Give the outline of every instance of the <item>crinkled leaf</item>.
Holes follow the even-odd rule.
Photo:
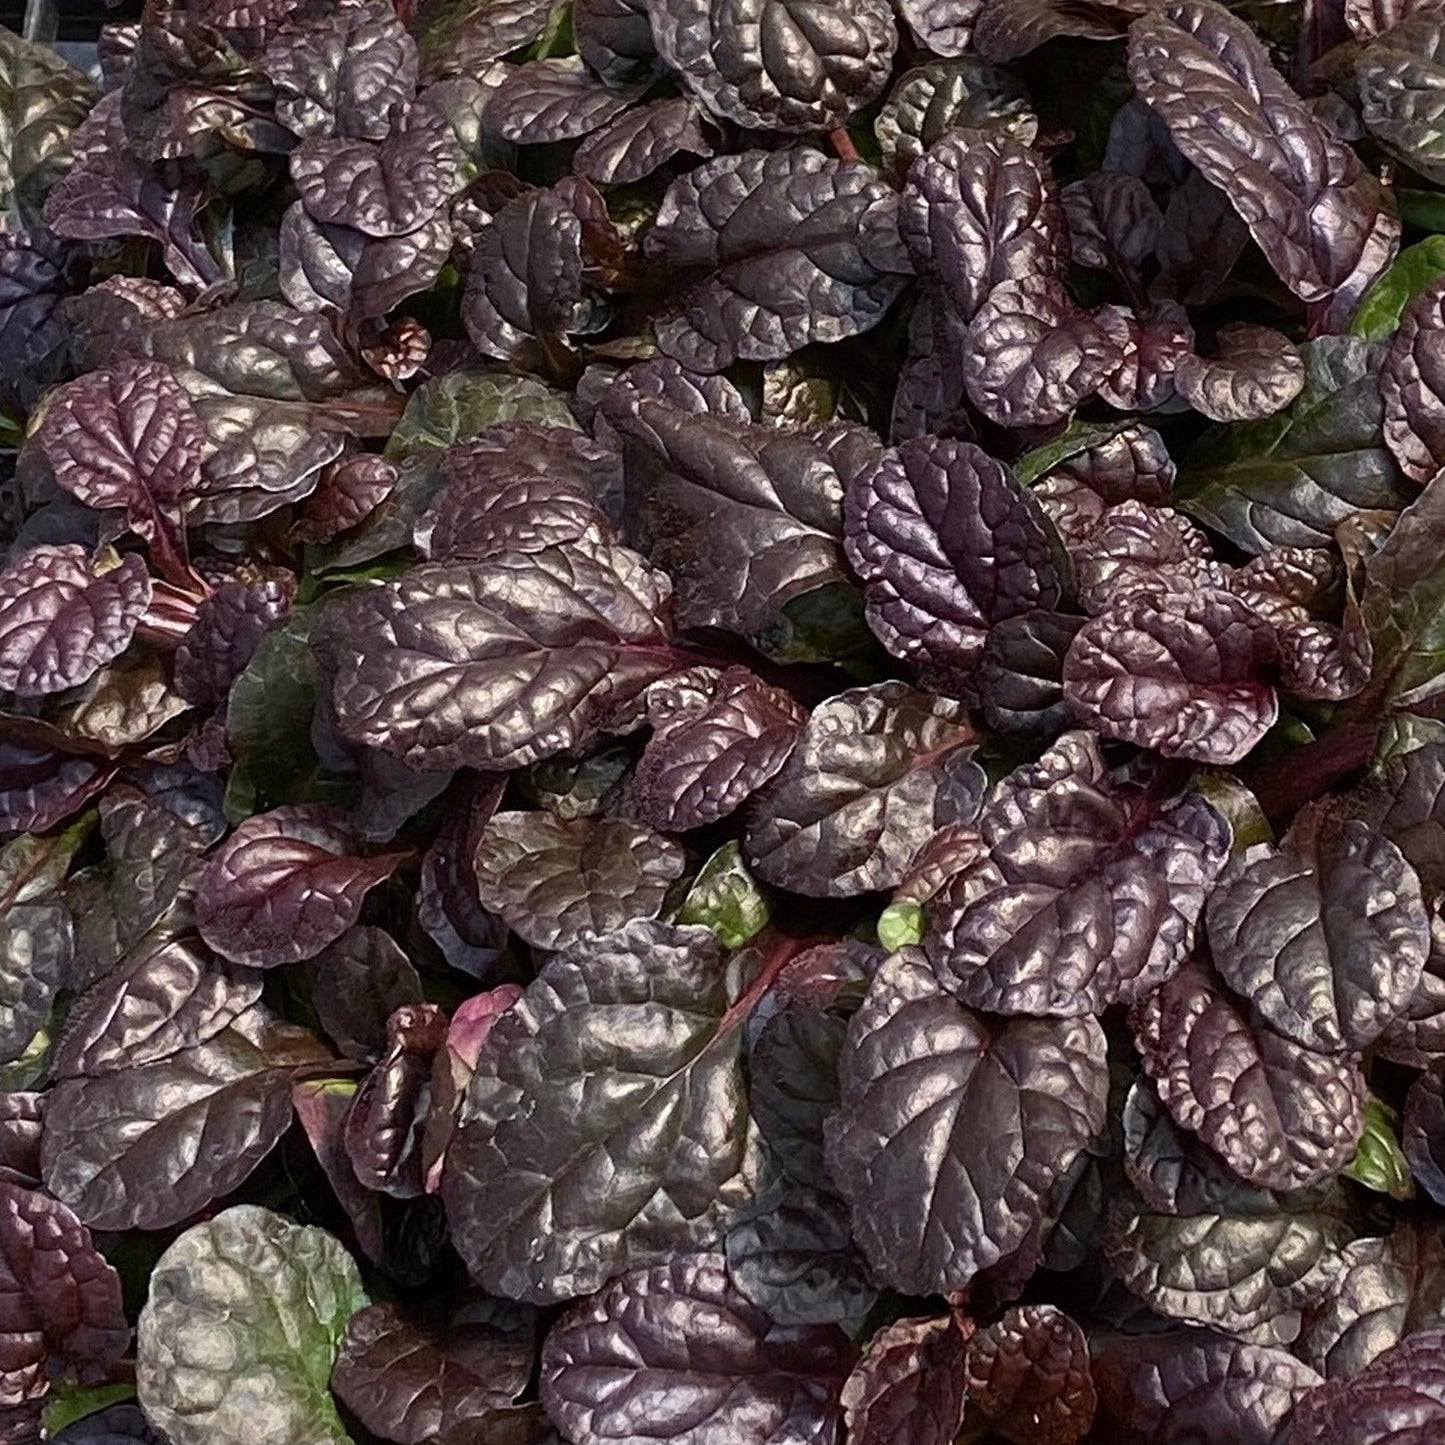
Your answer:
[[[513,1401],[530,1379],[533,1342],[526,1314],[479,1301],[480,1308],[469,1309],[465,1302],[453,1312],[433,1310],[419,1319],[410,1318],[393,1305],[374,1305],[356,1312],[348,1323],[331,1377],[335,1393],[367,1428],[400,1445],[423,1445],[455,1428],[467,1427],[502,1445],[518,1445],[533,1438],[522,1419],[510,1420]],[[514,1412],[536,1414],[534,1405]]]
[[[664,1439],[678,1445],[771,1445],[832,1445],[840,1422],[837,1395],[853,1350],[836,1326],[780,1327],[731,1287],[721,1256],[683,1253],[665,1264],[625,1274],[559,1321],[547,1338],[542,1355],[541,1398],[548,1415],[576,1445],[643,1445]],[[679,1418],[677,1400],[687,1400],[687,1413]]]
[[[371,1061],[379,1057],[387,1048],[387,1021],[399,1008],[423,1002],[422,986],[415,968],[390,935],[378,928],[362,926],[351,929],[308,964],[312,1002],[322,1028],[347,1057]]]
[[[832,1012],[804,1008],[782,1009],[765,1022],[751,1044],[749,1056],[750,1101],[755,1122],[781,1168],[798,1183],[820,1189],[830,1187],[823,1154],[823,1124],[838,1108],[838,1063],[847,1030],[846,1021]]]
[[[1089,314],[1074,307],[1057,280],[1028,276],[995,284],[974,315],[968,331],[961,373],[970,399],[984,416],[1004,427],[1041,426],[1064,420],[1117,370],[1126,357],[1117,343]]]
[[[1304,387],[1304,364],[1297,351],[1281,333],[1269,327],[1237,325],[1223,328],[1217,337],[1215,354],[1207,359],[1192,354],[1181,357],[1174,369],[1174,386],[1179,395],[1199,412],[1218,422],[1242,422],[1270,416],[1292,403]]]
[[[572,11],[573,32],[578,52],[586,63],[607,83],[614,85],[635,80],[656,70],[656,55],[647,0],[575,0]]]
[[[102,1380],[128,1350],[131,1334],[122,1308],[120,1278],[92,1242],[90,1232],[63,1203],[5,1179],[0,1182],[0,1350],[0,1390],[9,1404],[41,1397],[49,1389],[51,1375],[69,1374],[91,1382]]]
[[[1230,832],[1222,817],[1196,793],[1168,801],[1110,777],[1095,737],[1075,731],[1059,739],[1037,763],[1019,768],[996,787],[978,823],[981,845],[931,900],[925,950],[942,983],[967,1005],[992,1012],[1067,1015],[1101,1012],[1112,1003],[1132,1001],[1167,978],[1191,954],[1197,920],[1229,852]]]
[[[715,372],[738,360],[776,360],[814,342],[835,342],[876,326],[903,286],[903,279],[879,267],[864,224],[892,194],[871,168],[856,161],[836,160],[811,149],[798,147],[775,151],[746,151],[704,163],[669,186],[644,244],[649,260],[669,272],[703,269],[711,273],[685,294],[675,315],[661,321],[657,339],[665,352],[696,371]],[[767,6],[783,10],[783,0],[765,0]]]
[[[1445,180],[1445,19],[1435,8],[1426,8],[1384,31],[1364,48],[1355,61],[1361,116],[1370,133],[1417,172],[1437,182]]]
[[[1062,580],[1040,510],[1001,465],[972,443],[924,436],[904,443],[852,479],[845,497],[845,548],[850,564],[865,583],[869,625],[896,657],[962,671],[977,661],[992,625],[1026,612],[1056,607],[1062,595]]]
[[[1053,612],[1034,611],[1004,620],[990,630],[973,679],[987,724],[999,730],[1037,738],[1048,738],[1068,726],[1069,714],[1063,698],[1063,659],[1083,619]]]
[[[63,341],[65,333],[61,310],[66,292],[63,249],[43,232],[8,231],[0,234],[0,377],[12,382],[20,380],[27,370],[44,361]]]
[[[9,827],[19,831],[44,833],[81,809],[89,799],[107,786],[114,774],[114,766],[89,758],[58,753],[43,747],[34,748],[0,741],[0,811]]]
[[[648,718],[654,731],[638,762],[633,781],[634,806],[643,820],[664,831],[683,831],[713,823],[728,815],[784,766],[807,715],[789,694],[767,685],[744,668],[734,667],[712,678],[685,673],[653,683],[646,696]]]
[[[37,437],[60,486],[91,508],[123,510],[132,529],[149,541],[165,543],[178,524],[177,509],[198,481],[207,432],[189,397],[166,365],[137,359],[109,371],[92,372],[54,392],[48,402]]]
[[[703,104],[722,118],[747,127],[795,133],[824,130],[840,125],[850,114],[876,97],[886,85],[898,36],[891,8],[881,0],[864,0],[846,7],[835,0],[807,4],[799,0],[648,0],[653,36],[659,55]]]
[[[1359,1374],[1347,1380],[1332,1380],[1305,1398],[1295,1412],[1288,1438],[1292,1445],[1406,1445],[1417,1440],[1423,1444],[1445,1427],[1445,1368],[1440,1355],[1445,1346],[1445,1329],[1426,1330],[1402,1340]]]
[[[1088,1348],[1082,1330],[1068,1315],[1050,1304],[1012,1307],[1001,1319],[978,1332],[968,1343],[966,1366],[968,1403],[977,1409],[995,1431],[1020,1445],[1071,1445],[1089,1432],[1097,1402],[1089,1371]]]
[[[1129,593],[1171,591],[1187,592],[1196,587],[1228,585],[1228,572],[1214,560],[1209,538],[1190,520],[1173,509],[1150,507],[1132,500],[1104,510],[1071,546],[1079,605],[1093,614],[1103,613]],[[1061,494],[1057,488],[1051,489],[1051,499],[1057,506]],[[1068,494],[1071,503],[1077,494],[1077,487]]]
[[[200,603],[193,626],[177,650],[175,658],[175,686],[180,695],[193,703],[212,704],[225,700],[234,681],[252,661],[260,641],[271,625],[288,611],[295,591],[295,581],[287,574],[251,583],[239,582],[222,585]]]
[[[936,60],[900,75],[873,124],[885,165],[901,175],[949,131],[962,128],[993,132],[1027,146],[1037,138],[1038,123],[1025,92],[1014,76],[967,54],[952,59]]]
[[[292,536],[299,541],[318,543],[326,542],[361,523],[381,504],[396,486],[398,473],[394,463],[372,453],[356,453],[339,459],[322,473],[315,491],[307,499],[292,529]]]
[[[391,6],[378,0],[360,0],[320,14],[292,18],[276,32],[259,63],[277,88],[276,118],[298,137],[342,137],[378,141],[386,138],[394,110],[407,104],[415,93],[418,71],[416,46],[397,19]]]
[[[659,100],[633,107],[587,137],[578,148],[573,159],[574,170],[600,184],[629,184],[642,180],[682,153],[708,158],[713,152],[713,143],[705,129],[702,114],[693,101],[680,97]]]
[[[972,757],[976,736],[959,704],[891,682],[841,693],[816,707],[785,766],[752,800],[746,813],[744,852],[751,869],[767,882],[815,897],[845,896],[895,886],[920,846],[942,825],[973,821],[981,799],[984,776]]]
[[[1214,1445],[1272,1445],[1280,1439],[1294,1407],[1322,1382],[1319,1375],[1284,1350],[1242,1343],[1208,1330],[1185,1330],[1141,1335],[1114,1335],[1091,1345],[1091,1368],[1098,1395],[1098,1427],[1121,1445],[1188,1445],[1203,1439]]]
[[[356,857],[353,837],[340,810],[319,805],[278,808],[245,820],[210,858],[198,884],[196,911],[200,935],[217,952],[236,963],[265,967],[310,958],[356,923],[366,892],[392,874],[401,856]]]
[[[241,1440],[306,1440],[309,1445],[347,1445],[348,1439],[326,1386],[349,1318],[367,1302],[355,1263],[334,1236],[252,1205],[238,1205],[182,1234],[157,1261],[138,1326],[136,1375],[139,1398],[148,1416],[178,1445],[222,1445]]]
[[[849,1439],[856,1445],[888,1445],[904,1438],[916,1445],[950,1445],[962,1426],[965,1403],[964,1355],[968,1333],[957,1316],[947,1315],[937,1318],[902,1318],[876,1331],[844,1385],[841,1396]]]
[[[512,1298],[552,1302],[589,1293],[618,1271],[712,1239],[722,1219],[746,1197],[753,1150],[741,1073],[741,1019],[729,1012],[719,947],[709,930],[637,921],[618,932],[553,956],[519,1001],[495,1023],[481,1052],[446,1159],[442,1188],[455,1245],[479,1285]]]
[[[544,32],[552,6],[549,0],[431,0],[413,15],[409,28],[415,40],[422,79],[429,84],[453,75],[482,74],[488,63],[528,45]]]
[[[290,1123],[292,1054],[275,1052],[287,1037],[257,1006],[205,1041],[153,1064],[60,1081],[51,1092],[42,1147],[42,1167],[46,1188],[93,1228],[115,1230],[164,1228],[182,1222],[239,1185],[272,1149]],[[312,1042],[310,1058],[326,1057]]]
[[[432,564],[414,568],[398,580],[361,589],[323,613],[314,644],[329,682],[343,735],[419,766],[515,768],[583,742],[614,709],[630,701],[672,665],[668,633],[659,615],[667,595],[666,579],[648,569],[634,552],[601,546],[590,553],[552,547],[526,556],[512,553],[477,564]]]
[[[1123,34],[1136,8],[1133,4],[1097,3],[1091,0],[988,0],[974,25],[974,48],[987,59],[1001,64],[1031,53],[1049,41],[1064,36],[1107,41]]]
[[[1103,1124],[1108,1089],[1102,1032],[1095,1020],[992,1019],[969,1012],[943,992],[925,961],[905,952],[883,964],[850,1028],[840,1067],[842,1107],[826,1126],[828,1172],[852,1205],[854,1237],[880,1278],[906,1293],[944,1292],[965,1287],[977,1272],[1008,1255],[1041,1219],[1049,1187]]]
[[[1155,1310],[1173,1319],[1236,1333],[1270,1331],[1285,1345],[1295,1337],[1298,1311],[1328,1296],[1342,1269],[1341,1249],[1351,1240],[1346,1223],[1326,1214],[1285,1213],[1247,1216],[1207,1213],[1187,1217],[1145,1213],[1126,1205],[1113,1209],[1103,1243],[1105,1257],[1124,1283]]]
[[[1387,445],[1407,477],[1426,484],[1445,466],[1445,363],[1441,359],[1445,341],[1445,276],[1433,281],[1406,307],[1381,369],[1380,386],[1384,404],[1384,436]]]
[[[614,120],[643,92],[639,86],[607,87],[587,69],[580,57],[572,56],[529,61],[510,70],[487,104],[484,123],[506,140],[529,144],[575,140]]]
[[[631,920],[657,917],[670,886],[684,872],[685,856],[680,847],[644,826],[605,818],[582,818],[566,822],[547,812],[507,812],[495,814],[481,833],[473,860],[480,902],[527,942],[548,950],[569,948],[584,939],[613,932]]]
[[[35,43],[8,28],[0,36],[0,209],[35,217],[48,190],[64,174],[71,161],[70,137],[73,130],[84,120],[94,99],[94,90],[86,78],[47,46]]]
[[[1332,319],[1347,320],[1367,287],[1393,258],[1401,230],[1392,200],[1344,142],[1309,110],[1273,66],[1263,45],[1244,22],[1210,0],[1183,0],[1137,19],[1130,31],[1129,73],[1139,94],[1163,118],[1181,152],[1211,181],[1226,193],[1278,275],[1294,293]]]
[[[945,289],[949,303],[965,321],[971,320],[996,286],[1029,277],[1043,284],[1063,276],[1068,231],[1054,179],[1039,154],[1017,140],[982,131],[966,130],[943,136],[910,170],[899,214],[899,228],[920,273],[935,278]]]
[[[1444,1327],[1445,1258],[1438,1224],[1399,1223],[1387,1238],[1359,1238],[1342,1250],[1342,1269],[1330,1297],[1308,1313],[1296,1348],[1301,1357],[1331,1380],[1355,1376],[1410,1334]]]
[[[1155,1081],[1161,1098],[1181,1127],[1194,1131],[1244,1180],[1268,1189],[1298,1189],[1335,1174],[1353,1155],[1363,1126],[1364,1082],[1356,1057],[1321,1055],[1308,1051],[1257,1023],[1200,967],[1191,963],[1132,1009],[1131,1024],[1147,1072]]]
[[[847,1206],[830,1190],[789,1183],[784,1193],[753,1209],[728,1231],[724,1245],[730,1280],[736,1289],[778,1324],[795,1326],[840,1323],[864,1318],[877,1300],[878,1291],[851,1238]]]
[[[291,176],[307,212],[318,222],[351,227],[369,236],[390,237],[413,231],[430,219],[447,196],[455,178],[457,157],[441,118],[418,112],[409,124],[393,129],[378,143],[362,140],[314,137],[304,140],[291,154]]]
[[[638,510],[638,543],[672,577],[677,587],[676,614],[679,626],[719,626],[748,635],[762,630],[789,601],[844,577],[840,547],[843,493],[853,477],[880,454],[877,442],[862,429],[840,424],[798,430],[758,425],[715,414],[693,415],[661,400],[614,390],[604,399],[603,414],[627,441],[625,457],[629,505]]]
[[[167,942],[120,966],[81,996],[70,1012],[51,1067],[56,1079],[99,1077],[162,1062],[184,1050],[198,1047],[216,1036],[261,998],[261,974],[222,965],[190,942]]]
[[[0,685],[24,697],[50,694],[81,684],[127,648],[151,600],[152,582],[142,557],[130,554],[110,566],[98,565],[81,545],[39,546],[23,554],[0,574]]]
[[[1108,737],[1155,749],[1165,755],[1225,765],[1244,757],[1273,725],[1278,714],[1277,697],[1262,672],[1274,654],[1273,628],[1236,597],[1214,587],[1187,593],[1143,593],[1128,597],[1079,629],[1066,657],[1063,676],[1065,699],[1076,716]]]
[[[1361,1050],[1373,1042],[1416,993],[1430,948],[1430,926],[1417,877],[1396,846],[1361,822],[1325,820],[1317,828],[1299,825],[1278,849],[1263,844],[1247,851],[1227,873],[1209,901],[1206,918],[1211,956],[1223,979],[1276,1030],[1305,1047],[1323,1052]]]

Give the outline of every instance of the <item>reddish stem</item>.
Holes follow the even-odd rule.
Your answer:
[[[747,1019],[755,1007],[777,981],[782,971],[791,960],[809,949],[826,941],[821,935],[802,938],[780,937],[752,980],[724,1015],[719,1025],[719,1034]]]
[[[1347,723],[1334,728],[1317,741],[1300,748],[1285,763],[1275,759],[1244,769],[1242,778],[1254,793],[1266,816],[1273,822],[1286,819],[1306,803],[1328,792],[1343,779],[1364,767],[1376,751],[1381,723]]]
[[[859,161],[861,157],[848,132],[845,127],[838,127],[830,132],[829,139],[838,158],[845,161]]]

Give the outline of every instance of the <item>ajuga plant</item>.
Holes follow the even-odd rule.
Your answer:
[[[0,1445],[1362,1445],[1445,1438],[1445,8],[1419,0],[353,0],[149,0],[139,21],[104,27],[95,77],[0,31]]]

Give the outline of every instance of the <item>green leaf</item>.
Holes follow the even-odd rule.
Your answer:
[[[293,1441],[307,1445],[351,1445],[329,1390],[329,1379],[348,1319],[368,1302],[356,1264],[338,1240],[320,1228],[299,1226],[284,1217],[254,1205],[239,1205],[185,1231],[159,1259],[137,1330],[136,1379],[139,1399],[148,1416],[177,1445],[253,1445],[259,1441]]]
[[[309,647],[310,632],[320,611],[318,607],[296,607],[264,635],[250,663],[233,684],[227,708],[227,739],[234,760],[224,801],[226,816],[234,822],[285,803],[351,800],[352,782],[324,770],[311,744],[311,727],[317,692],[317,669]]]
[[[43,1422],[51,1438],[70,1425],[112,1405],[135,1399],[135,1388],[131,1383],[95,1386],[58,1386],[47,1398],[43,1413]]]
[[[1132,419],[1111,423],[1074,422],[1063,432],[1052,440],[1024,454],[1011,467],[1015,480],[1022,486],[1030,486],[1047,473],[1071,458],[1099,446],[1136,424]]]
[[[87,115],[95,98],[95,90],[86,77],[59,58],[51,48],[31,43],[11,31],[0,28],[0,213],[11,209],[23,223],[38,223],[45,194],[71,164],[71,132]]]
[[[1445,232],[1445,194],[1408,189],[1396,189],[1394,193],[1402,222],[1407,226],[1431,232]]]
[[[1381,429],[1383,410],[1377,377],[1380,349],[1356,337],[1328,336],[1305,346],[1306,382],[1294,406],[1269,418],[1215,427],[1186,455],[1176,493],[1177,505],[1248,552],[1255,555],[1278,545],[1333,546],[1335,526],[1360,508],[1399,509],[1411,498],[1383,441]]]
[[[499,423],[514,420],[577,429],[577,423],[563,395],[534,378],[501,373],[464,371],[450,373],[426,382],[410,396],[404,413],[387,443],[384,456],[394,462],[430,450],[442,450]]]
[[[756,647],[773,661],[786,664],[831,662],[838,665],[857,681],[873,681],[889,674],[889,660],[866,623],[862,591],[849,582],[836,582],[806,593],[785,604],[772,624],[751,640]]]
[[[925,928],[924,908],[918,903],[905,901],[889,905],[880,915],[877,925],[877,935],[880,945],[891,953],[903,947],[920,944]]]
[[[711,929],[726,949],[738,949],[766,927],[770,918],[769,901],[742,861],[739,842],[733,840],[723,845],[707,860],[694,882],[677,916],[678,923],[701,925]]]
[[[1397,329],[1404,309],[1441,274],[1445,274],[1445,235],[1438,235],[1403,250],[1392,265],[1369,289],[1357,310],[1351,329],[1354,335],[1372,341],[1385,340]]]
[[[1366,561],[1361,611],[1374,650],[1373,691],[1394,708],[1410,709],[1445,690],[1445,478],[1445,474],[1430,482],[1416,500],[1404,510],[1381,548]]]
[[[93,830],[98,820],[98,812],[92,808],[60,833],[46,836],[18,835],[0,848],[0,908],[31,902],[54,891],[64,879],[75,855]]]
[[[1397,1200],[1405,1200],[1413,1195],[1414,1188],[1409,1167],[1396,1136],[1398,1117],[1393,1109],[1372,1094],[1366,1100],[1364,1111],[1364,1130],[1356,1155],[1342,1172],[1346,1176],[1373,1190],[1386,1194]]]

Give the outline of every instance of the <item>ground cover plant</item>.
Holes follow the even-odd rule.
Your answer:
[[[161,0],[101,33],[98,84],[8,31],[0,44],[0,1441],[103,1445],[983,1445],[1368,1445],[1445,1439],[1445,9],[1417,0],[652,0]]]

